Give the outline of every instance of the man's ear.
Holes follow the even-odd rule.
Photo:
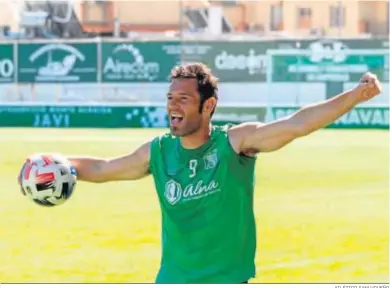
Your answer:
[[[215,109],[217,102],[215,98],[214,97],[210,97],[212,98],[207,99],[204,104],[203,111],[204,111],[209,114],[211,115],[211,112]]]

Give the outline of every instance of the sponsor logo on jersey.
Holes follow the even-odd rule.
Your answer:
[[[176,204],[181,198],[182,194],[182,190],[180,184],[174,181],[175,180],[171,180],[167,182],[165,188],[165,196],[168,202],[172,205]]]
[[[218,182],[213,180],[208,183],[204,183],[202,179],[195,184],[191,184],[187,185],[183,190],[181,184],[173,180],[171,180],[166,183],[165,188],[165,196],[167,200],[171,205],[175,205],[177,203],[181,200],[184,201],[188,201],[202,198],[210,195],[220,191]]]

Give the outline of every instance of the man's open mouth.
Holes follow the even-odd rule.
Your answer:
[[[176,125],[178,124],[182,121],[184,117],[183,116],[183,115],[176,113],[171,113],[170,118],[171,125],[172,124]]]

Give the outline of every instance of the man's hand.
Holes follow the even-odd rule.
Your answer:
[[[369,100],[378,95],[382,92],[382,89],[376,75],[369,72],[365,74],[364,74],[360,80],[359,84],[354,88],[354,92],[357,98],[358,102],[364,102]]]

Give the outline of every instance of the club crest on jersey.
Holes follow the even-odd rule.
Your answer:
[[[171,180],[167,182],[165,186],[165,196],[168,202],[172,205],[176,204],[176,203],[181,199],[182,193],[181,185],[175,181],[173,180]]]
[[[217,164],[218,160],[217,152],[218,151],[214,150],[213,151],[209,153],[203,157],[204,161],[205,168],[206,170],[215,168]]]

